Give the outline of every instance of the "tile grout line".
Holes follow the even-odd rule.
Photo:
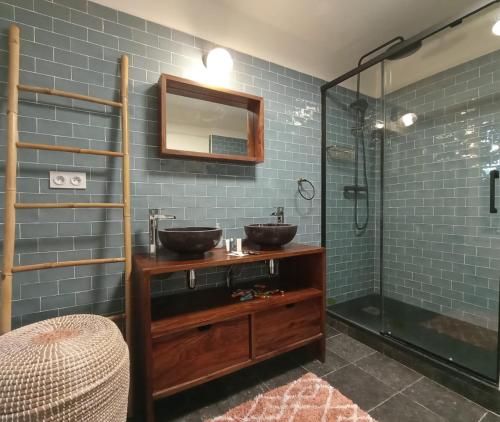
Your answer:
[[[403,388],[403,389],[397,391],[381,402],[375,406],[371,408],[371,409],[367,411],[370,412],[382,405],[388,401],[392,398],[399,394],[406,389],[411,386],[418,382],[421,378],[417,380],[416,380]]]
[[[376,353],[380,352],[376,352],[359,359],[352,363],[359,369],[381,382],[386,386],[395,388],[382,379],[375,375],[371,374],[362,367],[356,365],[356,363],[365,358],[371,356]],[[412,385],[416,382],[421,380],[421,379],[425,378],[425,376],[416,371],[412,371],[421,376],[418,379],[412,382],[399,391],[400,392],[404,391],[407,388],[411,385]],[[399,362],[395,361],[393,361],[397,363]],[[410,369],[411,371],[411,368],[407,368]]]
[[[398,361],[389,356],[388,356],[381,352],[375,351],[401,365],[409,370],[422,376],[416,381],[419,381],[424,378],[454,394],[460,397],[469,403],[479,407],[483,409],[486,413],[481,419],[489,413],[491,413],[498,416],[498,414],[488,409],[476,402],[468,398],[463,395],[456,392],[444,385],[435,381],[428,377]],[[364,370],[367,374],[372,376],[386,385],[385,381],[371,374]],[[368,356],[373,355],[373,353],[363,357],[356,360],[351,363],[354,364]],[[401,392],[405,391],[409,387],[415,383],[411,383],[400,391]],[[428,409],[420,403],[414,400],[412,400],[428,410],[432,412],[432,410]],[[362,370],[364,369],[355,364],[355,366]],[[347,337],[349,335],[344,333]],[[329,373],[335,372],[334,370]],[[357,341],[359,340],[353,339]],[[360,342],[364,345],[364,343]]]
[[[435,381],[430,378],[426,377],[424,378],[426,378],[431,382],[443,388],[454,395],[456,395],[460,397],[469,403],[477,406],[483,409],[487,412],[493,413],[496,415],[498,415],[476,402],[471,400],[463,395],[452,390],[446,386]]]
[[[447,422],[447,419],[433,411],[417,401],[414,400],[402,394],[404,391],[417,383],[424,378],[425,378],[423,375],[422,377],[408,385],[388,398],[371,409],[367,412],[369,413],[371,412],[399,394],[401,394],[409,400],[419,406],[425,409],[437,417],[442,419]]]
[[[484,411],[485,409],[485,414],[482,416],[478,422],[484,418],[488,413],[489,411],[478,404],[457,393],[456,393],[444,386],[424,376],[422,376],[422,377],[419,381],[422,379],[428,379],[432,382],[443,388],[444,388],[457,395],[463,398],[467,401],[482,408]],[[409,386],[405,387],[401,392],[405,397],[431,412],[439,417],[445,419],[443,416],[439,415],[435,412],[428,408],[424,405],[416,400],[411,399],[409,396],[405,396],[404,394],[404,390],[405,390],[411,386],[410,384]]]
[[[401,389],[396,391],[386,399],[380,403],[369,410],[368,412],[372,411],[388,401],[392,398],[399,394],[400,394],[426,377],[418,372],[401,364],[401,365],[410,370],[421,376],[412,382]],[[387,386],[392,387],[384,381],[377,377],[369,373],[361,367],[359,367],[356,363],[367,357],[368,357],[380,352],[374,350],[373,352],[368,354],[353,361],[348,364],[341,367],[322,376],[322,378],[330,374],[348,366],[352,364],[357,368],[381,382]],[[438,417],[442,417],[423,405],[417,401],[408,398],[408,399],[427,410]],[[383,355],[397,363],[400,363],[395,360],[381,353]]]
[[[334,370],[328,372],[321,376],[320,378],[324,378],[333,373],[338,371],[339,370],[349,366],[353,364],[349,362],[347,362],[347,364],[341,366]],[[304,369],[308,371],[304,366],[302,366]]]
[[[357,360],[350,362],[348,360],[346,364],[339,367],[320,376],[320,378],[324,378],[342,369],[352,365],[361,370],[364,370],[361,368],[354,364],[363,359],[376,353],[378,352],[374,350],[374,352],[359,358]],[[365,371],[362,372],[364,372],[378,380],[382,381],[370,374]],[[331,352],[343,359],[343,358],[334,352],[330,350],[330,352]],[[305,366],[302,365],[300,366],[306,370]],[[386,385],[388,384],[383,383]]]

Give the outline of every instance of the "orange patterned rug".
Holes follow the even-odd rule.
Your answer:
[[[232,409],[225,414],[204,422],[249,422],[253,421],[294,422],[377,422],[332,386],[312,373],[308,373],[300,378],[288,384],[270,391]]]

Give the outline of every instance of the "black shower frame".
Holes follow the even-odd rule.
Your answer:
[[[430,37],[444,30],[461,24],[463,20],[499,2],[500,0],[483,0],[475,2],[473,6],[466,9],[465,13],[448,19],[428,28],[396,45],[361,64],[340,76],[320,86],[321,94],[321,245],[326,248],[326,165],[327,155],[326,99],[327,91],[354,76],[358,75],[363,71],[376,65],[417,43],[421,42]],[[496,380],[478,374],[459,365],[449,366],[446,360],[428,351],[424,351],[432,359],[445,364],[452,372],[460,367],[467,373],[485,380],[498,386],[500,379],[500,371],[497,371]],[[380,211],[379,223],[380,227],[380,262],[383,262],[383,206]],[[390,336],[390,340],[398,342],[402,346],[414,351],[418,347]],[[381,171],[381,181],[380,198],[383,205],[384,185],[383,185],[383,171]],[[497,361],[500,366],[500,331],[498,332]],[[383,265],[380,265],[380,291],[383,292]],[[341,318],[345,322],[355,325],[359,328],[367,329],[351,321]],[[383,312],[381,312],[381,326],[383,335]],[[381,170],[383,170],[383,155],[381,161]],[[500,330],[500,311],[498,325]],[[383,303],[383,293],[380,299]]]

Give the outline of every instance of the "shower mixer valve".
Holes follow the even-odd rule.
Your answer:
[[[366,193],[367,191],[367,187],[365,186],[361,186],[349,185],[343,187],[343,194],[344,198],[348,199],[352,199],[355,194]]]

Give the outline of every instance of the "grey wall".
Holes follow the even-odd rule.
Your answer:
[[[500,271],[500,216],[489,213],[489,170],[500,165],[500,105],[498,101],[500,90],[500,52],[495,52],[420,81],[390,94],[386,98],[387,113],[391,114],[393,108],[415,112],[419,117],[416,124],[398,134],[389,132],[386,140],[384,197],[385,201],[384,252],[384,279],[387,293],[396,298],[428,309],[496,329],[498,324],[498,283]]]
[[[207,41],[83,0],[15,0],[0,3],[0,157],[5,157],[6,122],[7,30],[12,21],[21,27],[21,82],[109,98],[118,99],[118,66],[120,54],[125,53],[130,56],[130,126],[132,161],[133,236],[137,251],[147,242],[147,209],[153,207],[165,208],[179,218],[178,224],[221,224],[227,235],[243,237],[243,224],[268,221],[273,207],[285,205],[286,220],[300,224],[296,241],[317,244],[320,236],[320,198],[308,203],[298,197],[296,179],[305,177],[313,181],[320,191],[320,147],[319,80],[293,70],[238,52],[231,52],[235,61],[230,88],[265,97],[265,163],[256,166],[170,159],[159,157],[157,109],[157,81],[161,72],[184,76],[191,67],[199,65],[203,52],[211,45]],[[122,243],[121,212],[114,210],[69,210],[18,211],[16,263],[26,264],[45,261],[120,256]],[[79,312],[112,313],[123,308],[122,264],[76,267],[15,274],[13,314],[15,326],[62,314]],[[36,201],[121,201],[121,185],[112,181],[120,179],[120,159],[25,150],[19,152],[18,183],[18,199],[23,202]],[[19,114],[20,139],[32,142],[109,149],[119,149],[119,119],[113,110],[65,99],[23,94]],[[85,192],[48,190],[48,170],[87,171],[88,187]],[[157,293],[185,287],[179,279],[166,279],[154,285]],[[220,282],[220,273],[208,272],[201,279],[201,284]]]

